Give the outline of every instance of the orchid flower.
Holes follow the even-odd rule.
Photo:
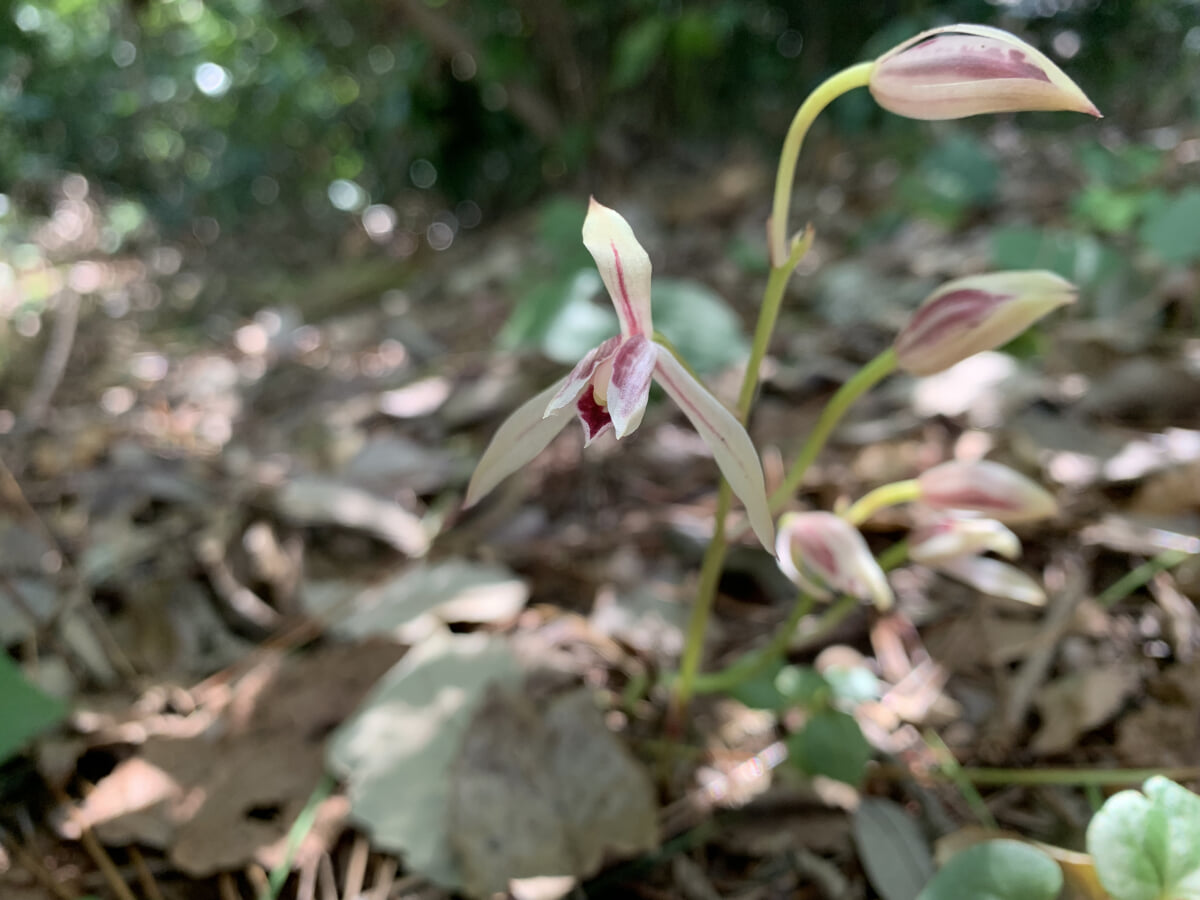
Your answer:
[[[954,510],[985,515],[1007,524],[1030,522],[1054,516],[1058,511],[1057,501],[1045,489],[1025,476],[1004,465],[989,460],[969,461],[952,460],[935,466],[921,473],[916,480],[921,501],[925,506],[939,510]]]
[[[633,432],[641,422],[648,400],[651,381],[656,381],[679,406],[709,448],[729,485],[746,507],[750,525],[765,548],[772,548],[774,533],[759,457],[744,427],[666,348],[654,342],[651,312],[651,262],[624,217],[592,198],[582,231],[583,243],[592,255],[617,312],[621,332],[587,353],[569,374],[518,408],[500,427],[480,459],[467,490],[466,506],[475,504],[505,478],[539,454],[575,414],[584,428],[585,446],[611,429],[618,440]]]
[[[780,520],[777,538],[776,555],[779,566],[786,576],[802,589],[820,599],[828,599],[835,594],[844,594],[873,602],[878,609],[885,610],[893,605],[893,594],[886,577],[858,529],[841,517],[825,511],[786,513]]]
[[[910,532],[908,540],[910,559],[963,583],[984,594],[1036,606],[1044,604],[1046,598],[1043,588],[1026,573],[1004,561],[981,555],[990,551],[1009,560],[1017,559],[1021,551],[1020,541],[1014,533],[997,520],[954,511],[945,512],[921,510],[916,527]]]
[[[904,42],[877,59],[870,76],[869,89],[879,104],[893,113],[911,118],[928,120],[953,119],[988,113],[1045,110],[1077,111],[1099,117],[1100,113],[1082,90],[1045,55],[1008,32],[987,26],[960,24],[931,29]]]

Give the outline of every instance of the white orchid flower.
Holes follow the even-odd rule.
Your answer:
[[[651,262],[624,217],[592,198],[582,231],[583,242],[592,255],[618,314],[620,333],[587,353],[571,373],[519,407],[500,427],[480,459],[467,490],[466,506],[475,504],[505,478],[540,453],[575,414],[583,426],[586,445],[611,428],[618,440],[633,432],[640,423],[648,401],[651,381],[656,381],[679,406],[709,448],[727,482],[745,506],[750,525],[766,549],[773,547],[774,533],[759,457],[744,427],[666,348],[654,342],[651,314]]]

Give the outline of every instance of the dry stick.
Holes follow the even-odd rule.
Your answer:
[[[1017,671],[1007,701],[1004,716],[1004,733],[1011,737],[1016,735],[1027,714],[1038,686],[1044,682],[1054,657],[1060,639],[1067,628],[1075,611],[1086,594],[1082,570],[1064,558],[1062,564],[1066,576],[1062,588],[1056,593],[1039,635],[1034,642],[1034,649]]]
[[[231,873],[227,872],[221,872],[218,877],[218,887],[221,900],[244,900]]]
[[[131,845],[128,851],[143,892],[149,900],[165,900],[152,873],[147,865],[143,856],[136,846]]]
[[[387,900],[390,893],[395,883],[395,877],[398,867],[396,859],[390,856],[385,856],[380,861],[376,870],[376,877],[374,886],[368,895],[367,900]]]
[[[62,380],[69,360],[76,332],[81,301],[79,295],[72,291],[65,291],[60,294],[53,329],[37,376],[24,408],[17,432],[23,433],[38,427],[48,413],[52,399]]]
[[[95,836],[89,827],[80,822],[81,831],[80,840],[86,850],[103,874],[107,883],[119,900],[136,900],[136,897],[122,878],[115,864]]]
[[[361,892],[364,883],[370,849],[368,841],[360,834],[356,834],[352,848],[343,885],[343,896],[349,898],[357,898]]]
[[[321,894],[321,900],[338,900],[338,894],[333,864],[331,856],[327,852],[320,855],[318,867],[318,883]]]

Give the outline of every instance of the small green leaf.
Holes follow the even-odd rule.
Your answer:
[[[878,678],[866,666],[831,666],[826,668],[822,674],[840,705],[848,709],[864,702],[880,699],[882,691]]]
[[[1123,791],[1110,798],[1092,820],[1087,831],[1087,847],[1095,862],[1096,873],[1102,885],[1114,900],[1200,900],[1200,797],[1164,778],[1156,776],[1144,782],[1143,792]]]
[[[0,651],[0,764],[12,757],[30,740],[53,726],[63,719],[68,710],[62,701],[47,694],[27,681],[18,667],[5,652]]]
[[[788,699],[780,692],[775,679],[783,667],[782,661],[775,660],[750,677],[729,689],[729,695],[751,709],[780,710],[788,707]]]
[[[696,281],[659,278],[652,282],[652,304],[654,325],[679,351],[696,372],[703,374],[715,372],[746,358],[749,348],[739,318],[722,298],[706,286]]]
[[[1041,850],[1015,840],[995,840],[974,845],[954,856],[934,877],[920,894],[916,900],[1026,900],[1054,900],[1062,890],[1063,876],[1059,865]]]
[[[802,730],[792,735],[788,741],[790,758],[794,765],[810,775],[821,775],[856,786],[862,782],[872,752],[855,719],[850,714],[828,708],[810,717]]]
[[[881,798],[865,797],[853,816],[853,834],[860,859],[871,883],[884,900],[914,900],[933,874],[934,866],[928,843],[913,819],[895,802]]]
[[[828,707],[832,693],[830,685],[823,676],[811,667],[789,665],[781,668],[775,678],[776,688],[787,701],[787,705],[803,707],[813,711]]]
[[[614,52],[613,64],[610,76],[610,87],[614,90],[621,90],[635,86],[645,78],[661,55],[669,32],[669,21],[661,15],[640,19],[624,31],[618,39]]]
[[[1189,188],[1157,210],[1149,213],[1140,232],[1140,239],[1164,260],[1169,263],[1185,264],[1200,259],[1200,188]]]

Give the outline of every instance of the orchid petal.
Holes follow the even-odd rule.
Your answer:
[[[577,399],[575,408],[580,422],[583,427],[586,447],[613,427],[613,422],[608,409],[603,405],[597,402],[592,391],[586,391]]]
[[[612,372],[607,391],[607,408],[618,439],[635,429],[640,422],[648,400],[651,379],[657,358],[656,345],[641,334],[625,340],[613,358]]]
[[[985,515],[1004,523],[1024,523],[1052,517],[1058,512],[1057,501],[1045,489],[1020,473],[994,461],[980,460],[976,461],[950,461],[935,466],[920,474],[917,479],[922,503],[934,509],[971,511]]]
[[[651,264],[647,253],[637,240],[627,221],[615,211],[597,202],[593,196],[582,230],[583,243],[592,255],[618,315],[622,335],[626,337],[641,334],[649,335],[653,333],[651,314]]]
[[[962,514],[930,514],[910,532],[908,539],[910,560],[927,565],[935,565],[952,559],[992,552],[1010,559],[1015,559],[1021,554],[1020,540],[1011,530],[995,519],[969,516]]]
[[[1098,110],[1075,83],[1045,55],[1012,34],[992,27],[960,24],[931,29],[902,43],[877,59],[870,77],[870,91],[881,106],[899,115],[919,119],[953,119],[977,114],[1029,110],[1071,110],[1099,116]]]
[[[815,511],[786,514],[780,520],[776,556],[782,571],[803,589],[811,591],[815,581],[823,587],[872,602],[881,610],[889,609],[895,600],[885,575],[858,529],[841,517],[829,512]],[[829,592],[824,590],[817,597],[827,596]]]
[[[481,456],[468,486],[464,508],[474,505],[495,487],[499,482],[538,455],[562,429],[569,420],[571,409],[561,409],[546,413],[546,406],[552,396],[561,390],[565,382],[565,377],[524,403],[504,421]]]
[[[694,379],[667,348],[655,345],[657,356],[655,379],[679,406],[711,451],[726,481],[745,506],[750,525],[765,548],[771,551],[774,538],[774,527],[767,499],[761,463],[751,439],[742,425],[704,386]]]
[[[543,414],[547,417],[575,402],[585,386],[591,382],[596,370],[616,352],[622,340],[618,335],[607,340],[587,353],[562,382],[562,386],[546,406]]]
[[[1043,588],[1027,574],[1013,566],[991,557],[962,557],[937,564],[934,569],[973,588],[983,594],[1035,606],[1045,605],[1046,598]]]

